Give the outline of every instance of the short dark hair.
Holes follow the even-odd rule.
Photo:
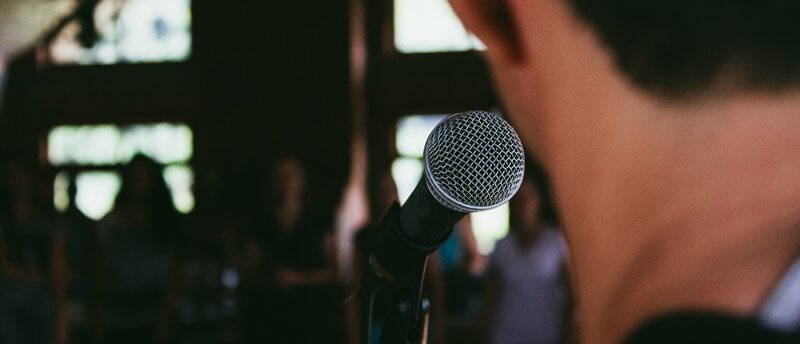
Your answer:
[[[612,51],[619,69],[637,85],[646,90],[668,98],[680,98],[691,97],[722,85],[722,81],[736,89],[779,90],[797,86],[800,78],[800,1],[789,0],[571,0],[575,11],[594,28],[605,45]]]

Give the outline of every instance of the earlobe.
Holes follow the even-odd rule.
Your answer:
[[[508,61],[519,60],[523,58],[523,51],[518,39],[517,27],[514,22],[514,18],[505,0],[449,0],[451,5],[467,29],[477,35],[488,48],[488,54],[495,58]]]

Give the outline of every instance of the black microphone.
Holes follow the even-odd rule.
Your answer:
[[[516,192],[522,183],[524,172],[524,153],[522,143],[513,128],[497,114],[480,111],[471,111],[452,115],[444,119],[433,129],[426,142],[424,152],[424,176],[401,208],[395,203],[383,218],[370,259],[370,270],[376,275],[384,279],[394,279],[404,277],[417,278],[427,255],[434,251],[446,241],[456,223],[468,213],[495,208],[507,202]]]
[[[381,333],[380,343],[422,343],[427,332],[429,303],[422,290],[428,256],[448,239],[456,223],[468,213],[497,207],[508,201],[520,187],[524,172],[524,153],[519,137],[510,125],[499,116],[488,112],[472,111],[448,116],[435,127],[427,139],[424,151],[424,175],[402,208],[395,201],[380,223],[370,258],[369,268],[362,278],[361,296],[370,301],[362,304],[361,343],[369,343],[373,299],[380,289],[392,295],[394,306],[385,320]]]

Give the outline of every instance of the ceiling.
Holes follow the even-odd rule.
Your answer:
[[[55,24],[59,18],[73,8],[74,0],[0,0],[0,60],[11,58],[16,53],[30,46],[49,28]]]

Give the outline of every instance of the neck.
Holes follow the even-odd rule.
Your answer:
[[[800,101],[749,98],[676,108],[654,107],[648,112],[614,118],[619,122],[609,124],[618,139],[597,144],[603,149],[579,159],[592,162],[588,169],[577,169],[571,164],[555,165],[554,184],[559,204],[564,216],[567,238],[571,246],[583,323],[582,333],[588,343],[616,343],[643,321],[663,313],[678,310],[715,310],[745,315],[753,313],[800,250],[800,181],[797,174],[800,169],[800,137]],[[635,126],[623,122],[635,118]],[[581,152],[569,152],[574,159]]]
[[[520,228],[517,228],[516,237],[518,243],[521,247],[525,248],[529,247],[535,243],[541,234],[542,230],[540,222],[537,221],[532,223],[527,224],[523,224]]]
[[[648,319],[667,312],[686,310],[711,310],[746,316],[754,313],[798,252],[800,239],[796,232],[795,220],[786,219],[779,214],[735,214],[722,210],[719,215],[697,220],[692,219],[660,222],[631,222],[619,220],[595,227],[598,236],[585,236],[587,241],[601,242],[595,245],[582,241],[575,247],[573,256],[577,272],[580,302],[585,312],[585,334],[588,343],[618,342],[635,327]],[[628,238],[611,234],[604,240],[599,235],[613,233],[620,228],[649,229],[649,234]],[[617,242],[613,249],[608,248],[613,242]]]

